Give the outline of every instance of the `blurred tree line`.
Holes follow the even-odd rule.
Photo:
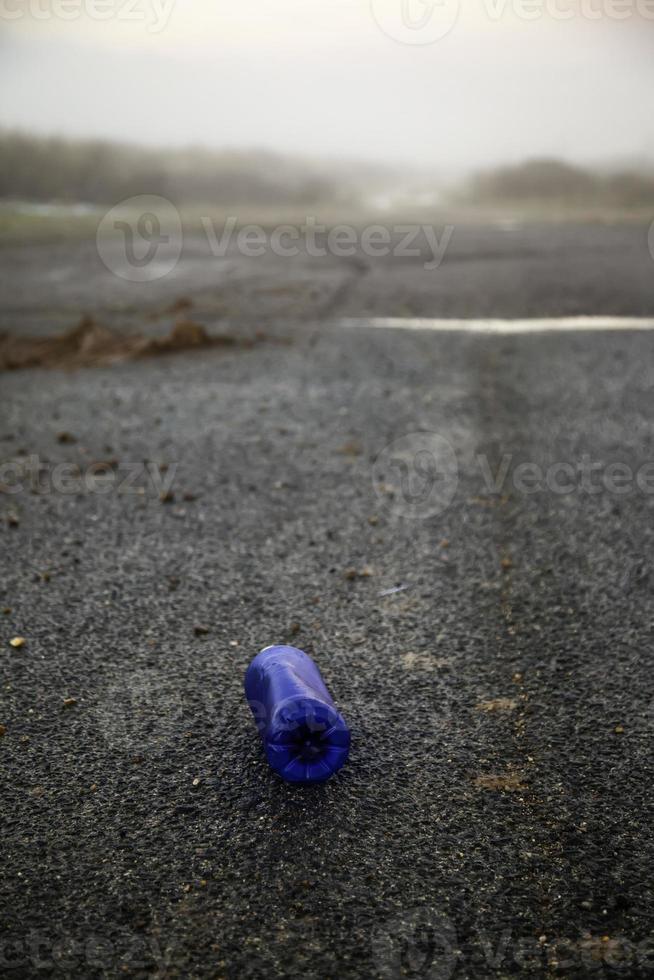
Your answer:
[[[345,161],[326,161],[320,164],[263,150],[240,151],[236,150],[213,151],[205,148],[157,149],[100,140],[73,140],[0,130],[0,199],[109,205],[138,194],[159,194],[179,205],[311,207],[324,204],[354,206],[376,191],[399,187],[410,175],[403,169],[394,170],[379,164],[355,164]],[[555,159],[538,159],[481,172],[454,192],[454,203],[466,205],[511,205],[547,204],[577,207],[612,207],[625,209],[654,206],[654,172],[635,167],[613,172],[594,171]],[[440,184],[433,176],[434,189]],[[431,182],[428,173],[422,179]]]
[[[55,137],[41,137],[13,131],[0,131],[0,197],[33,201],[81,202],[111,204],[137,194],[160,194],[179,204],[207,204],[304,205],[347,199],[348,191],[342,180],[336,182],[314,165],[265,151],[212,151],[200,148],[161,150],[97,140],[71,140]]]
[[[550,202],[554,204],[577,206],[611,206],[622,208],[654,206],[654,174],[632,169],[608,173],[595,172],[554,159],[536,159],[518,165],[501,167],[478,174],[472,181],[469,190],[470,195],[474,201],[482,203],[511,203]]]

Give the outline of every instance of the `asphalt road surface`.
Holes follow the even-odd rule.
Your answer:
[[[270,309],[268,337],[249,349],[211,350],[73,372],[32,370],[3,374],[0,433],[5,491],[2,495],[2,876],[0,962],[7,977],[430,977],[646,977],[654,971],[651,816],[653,704],[652,540],[654,533],[654,333],[629,331],[497,336],[372,328],[363,314],[434,315],[654,314],[654,270],[643,229],[559,229],[500,260],[482,235],[476,257],[450,262],[428,296],[413,288],[421,273],[395,266],[350,278],[335,301],[310,316]],[[243,670],[259,648],[284,641],[303,648],[317,661],[354,735],[349,763],[327,785],[286,786],[268,769],[242,691]],[[28,250],[6,256],[7,314],[18,329],[48,332],[91,304],[91,287],[44,296],[48,272],[76,259],[76,246],[41,251],[40,277]],[[218,288],[192,278],[174,284],[192,297],[197,317],[210,327],[240,318],[217,310]],[[138,301],[116,300],[108,283],[97,314],[118,325],[141,317]],[[312,289],[339,292],[328,272]],[[143,302],[143,311],[170,299],[162,292]],[[359,325],[345,329],[336,319],[359,314]]]
[[[271,322],[301,323],[340,316],[525,317],[593,314],[643,316],[654,314],[654,261],[648,243],[648,228],[645,224],[529,225],[502,223],[492,226],[434,226],[434,235],[444,249],[438,268],[424,268],[434,263],[434,250],[420,232],[410,247],[420,254],[408,257],[404,234],[394,233],[386,254],[375,257],[363,251],[362,232],[358,230],[354,256],[329,253],[324,235],[316,240],[314,254],[308,254],[303,238],[297,242],[298,256],[284,258],[269,246],[261,256],[245,258],[235,238],[223,255],[217,255],[208,236],[187,235],[179,261],[169,274],[149,282],[132,282],[110,273],[99,257],[94,242],[25,245],[0,248],[0,330],[37,333],[65,328],[82,313],[102,314],[117,326],[140,326],[144,313],[160,313],[181,296],[192,295],[195,315],[209,325]],[[120,269],[120,254],[114,267]]]

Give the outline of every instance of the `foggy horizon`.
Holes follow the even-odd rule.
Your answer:
[[[205,147],[211,150],[266,151],[342,164],[348,162],[427,170],[446,181],[488,167],[548,156],[591,167],[654,161],[654,134],[646,94],[654,81],[654,20],[593,20],[578,15],[571,21],[520,19],[513,10],[495,21],[483,15],[482,3],[464,6],[449,33],[432,44],[401,44],[379,28],[367,2],[300,5],[294,0],[272,4],[263,0],[246,10],[231,2],[214,11],[205,0],[141,9],[143,21],[95,21],[84,16],[72,21],[26,17],[5,21],[0,42],[0,127],[45,135],[109,140],[159,148]],[[56,96],[44,101],[44,85]],[[161,30],[149,31],[158,15]]]

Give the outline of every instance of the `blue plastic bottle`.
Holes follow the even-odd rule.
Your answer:
[[[337,710],[316,665],[305,652],[290,646],[273,646],[263,649],[253,660],[245,673],[245,692],[263,742],[269,765],[287,781],[306,783],[321,782],[327,779],[345,763],[349,751],[350,733],[344,720]]]

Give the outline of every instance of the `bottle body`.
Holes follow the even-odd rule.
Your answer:
[[[291,646],[274,646],[263,649],[249,665],[245,677],[245,693],[263,742],[267,759],[272,768],[287,781],[308,783],[325,781],[345,763],[349,751],[350,733],[344,720],[336,708],[317,666],[305,652]]]

